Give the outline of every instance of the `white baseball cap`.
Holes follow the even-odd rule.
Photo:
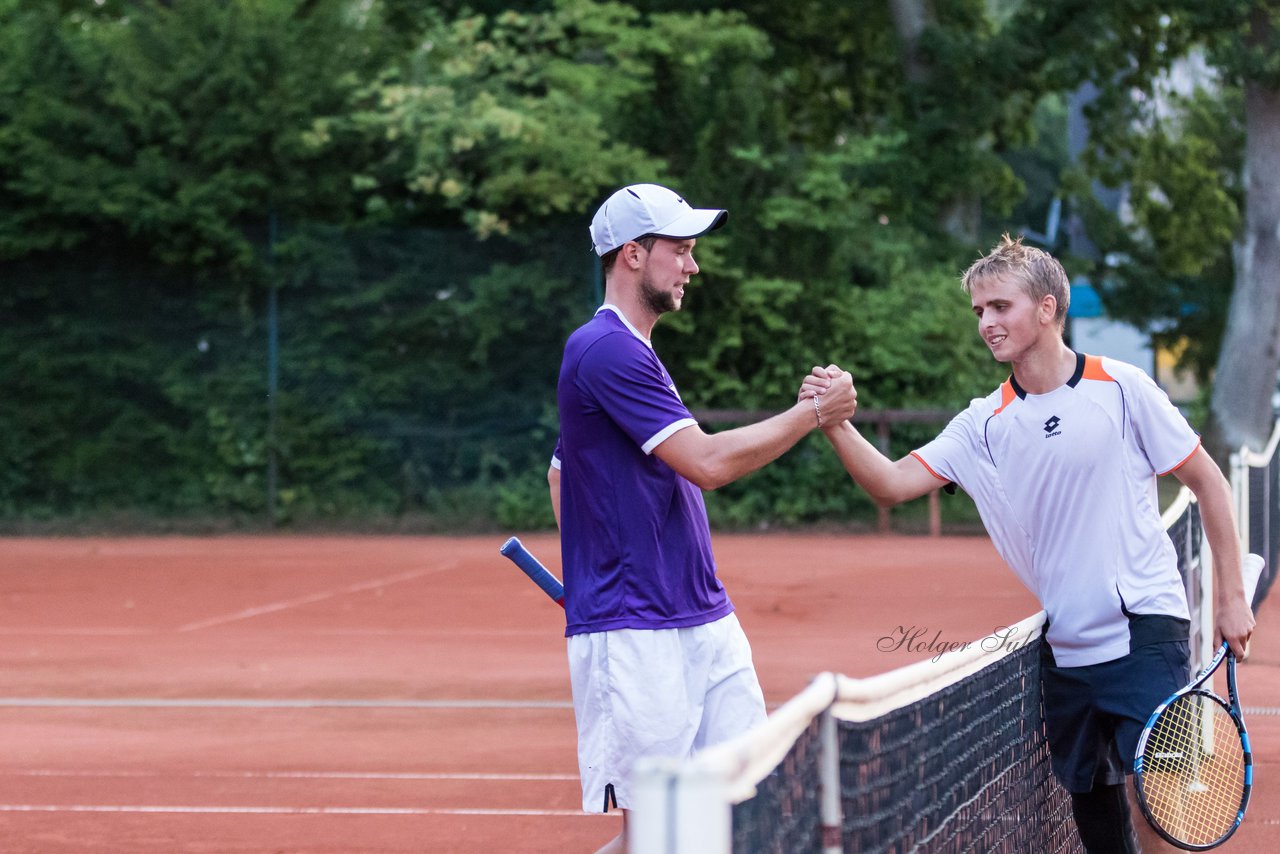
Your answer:
[[[722,226],[727,219],[728,211],[716,209],[695,209],[672,190],[655,184],[636,184],[622,188],[609,197],[594,215],[590,228],[593,247],[598,256],[603,256],[629,242],[648,235],[679,239],[695,238]]]

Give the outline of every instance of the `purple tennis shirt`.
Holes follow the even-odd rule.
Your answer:
[[[626,628],[641,629],[679,628],[710,623],[734,611],[716,572],[702,491],[651,453],[654,448],[678,430],[696,424],[651,345],[613,306],[605,305],[567,340],[558,385],[560,437],[552,464],[560,469],[561,532],[567,635]]]

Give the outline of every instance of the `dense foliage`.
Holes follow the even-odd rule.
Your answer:
[[[810,366],[835,361],[853,370],[865,408],[960,408],[1003,376],[976,337],[956,275],[998,232],[1041,220],[1066,168],[1061,95],[1087,73],[1035,41],[1021,2],[939,1],[917,43],[899,32],[889,2],[801,0],[780,16],[769,2],[412,2],[408,0],[62,0],[53,4],[0,0],[0,303],[6,319],[0,341],[0,519],[194,518],[270,522],[320,520],[452,529],[550,524],[544,472],[555,437],[554,387],[562,340],[595,306],[601,286],[584,228],[591,211],[617,185],[650,180],[672,183],[696,204],[729,207],[730,227],[699,244],[701,274],[683,312],[660,322],[654,341],[691,407],[775,410],[787,407]],[[1150,200],[1161,187],[1169,205],[1138,205],[1138,230],[1097,217],[1097,231],[1131,260],[1115,281],[1156,303],[1172,284],[1195,306],[1206,282],[1228,282],[1240,138],[1228,97],[1190,96],[1187,122],[1164,134],[1135,135],[1091,167],[1118,169]],[[816,437],[770,468],[708,499],[717,522],[740,525],[868,518],[871,506]],[[1211,349],[1224,312],[1205,308],[1198,342]],[[929,426],[896,432],[899,453],[933,434]]]

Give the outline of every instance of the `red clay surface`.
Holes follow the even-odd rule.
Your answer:
[[[564,657],[563,614],[496,552],[502,538],[203,538],[7,540],[0,547],[0,850],[7,852],[588,852],[617,832],[617,818],[580,815],[573,720]],[[794,534],[714,537],[720,569],[753,646],[767,701],[779,705],[824,669],[864,677],[932,656],[929,651],[877,651],[876,640],[915,628],[944,641],[971,641],[1038,609],[984,538],[918,538]],[[1241,690],[1255,750],[1256,782],[1249,816],[1226,851],[1267,852],[1280,815],[1280,636],[1274,600],[1263,607],[1251,661],[1241,671]],[[546,534],[522,538],[549,566],[558,566],[558,540]]]

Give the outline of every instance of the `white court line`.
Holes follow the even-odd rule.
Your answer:
[[[0,631],[0,635],[9,636],[135,636],[155,634],[155,629],[127,628],[58,628],[36,627],[27,628],[15,627],[2,627]]]
[[[469,629],[453,627],[441,628],[422,627],[406,628],[355,628],[334,627],[295,630],[295,634],[306,634],[318,636],[355,637],[416,637],[460,639],[467,638],[488,638],[492,637],[545,639],[548,635],[543,628],[512,629],[496,628],[483,628]],[[60,628],[40,627],[0,627],[0,636],[72,636],[77,637],[136,636],[157,635],[161,630],[154,628],[131,628],[109,627],[97,628],[75,627]]]
[[[341,627],[305,629],[301,633],[323,636],[362,637],[420,637],[456,639],[465,638],[487,638],[494,637],[547,639],[548,633],[544,627],[519,628],[514,629],[487,627],[470,629],[452,626],[442,628],[426,627],[402,628],[351,628]],[[563,641],[562,633],[553,636],[556,641]]]
[[[335,597],[391,585],[454,568],[458,565],[456,561],[446,566],[437,566],[323,591],[317,593],[247,609],[236,612],[186,624],[178,628],[178,632],[189,632],[255,617],[321,601]]]
[[[301,699],[279,698],[275,699],[167,698],[72,698],[0,697],[0,708],[115,708],[210,709],[354,709],[504,710],[572,709],[572,701],[500,700],[476,700],[454,699],[430,700],[396,699],[369,700],[351,699]]]
[[[342,807],[338,806],[221,806],[119,805],[100,805],[0,804],[0,813],[46,812],[53,813],[217,814],[286,815],[364,815],[407,816],[451,815],[474,816],[534,816],[600,818],[600,814],[591,814],[576,810],[451,808]]]
[[[172,773],[141,771],[107,770],[103,771],[81,770],[27,769],[12,771],[0,770],[0,777],[73,778],[138,778],[253,779],[356,780],[425,781],[547,782],[578,781],[578,774],[546,773],[468,773],[418,772],[266,771],[262,772],[246,771],[177,772]]]

